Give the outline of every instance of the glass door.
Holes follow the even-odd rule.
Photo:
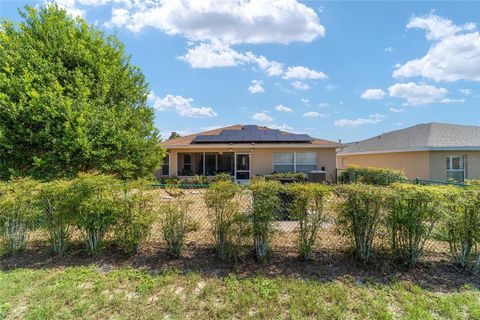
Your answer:
[[[250,154],[246,153],[236,153],[235,158],[235,180],[239,183],[247,183],[250,179],[251,172],[250,167]]]

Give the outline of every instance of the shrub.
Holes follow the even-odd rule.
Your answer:
[[[238,199],[235,199],[236,196],[240,196],[240,187],[231,180],[226,180],[213,183],[205,193],[205,200],[212,223],[213,228],[212,232],[215,240],[218,256],[224,260],[236,260],[243,243],[243,237],[246,231],[245,224],[245,215],[240,210],[240,204]]]
[[[17,178],[0,184],[0,225],[1,243],[2,249],[1,253],[4,255],[10,255],[16,252],[24,250],[27,244],[29,232],[37,226],[40,214],[36,200],[36,196],[38,192],[38,183],[34,180],[27,178]]]
[[[281,185],[276,181],[264,181],[258,180],[250,184],[253,197],[252,220],[252,228],[256,258],[262,262],[266,261],[270,250],[270,241],[273,231],[271,224],[279,207],[280,200],[278,195]]]
[[[361,167],[355,166],[350,166],[340,174],[339,181],[341,183],[362,183],[376,185],[381,185],[385,186],[397,182],[402,182],[408,179],[402,171],[384,168]]]
[[[121,213],[121,185],[119,181],[111,176],[92,174],[80,174],[78,178],[74,179],[71,186],[69,205],[74,214],[74,223],[84,234],[87,250],[91,253],[100,251],[103,247],[105,235],[110,231],[117,221]]]
[[[159,183],[161,184],[170,185],[177,185],[181,184],[182,180],[178,177],[177,176],[173,176],[171,177],[163,177],[159,179]]]
[[[202,175],[193,175],[195,176],[185,178],[182,182],[184,184],[208,184],[209,182],[207,177]]]
[[[287,173],[274,173],[267,175],[265,175],[265,179],[268,180],[290,180],[296,182],[306,182],[307,178],[306,174],[305,174],[301,172],[289,172]]]
[[[151,227],[155,219],[156,213],[153,201],[153,195],[146,186],[146,181],[139,180],[130,182],[124,184],[124,196],[121,200],[121,210],[115,228],[115,238],[117,242],[126,254],[132,254],[138,251],[142,243],[146,240],[150,233]]]
[[[321,224],[325,221],[325,205],[331,192],[331,189],[323,185],[317,184],[292,184],[287,187],[295,194],[292,211],[294,219],[298,221],[299,224],[298,247],[300,255],[306,260],[311,259]]]
[[[477,270],[480,266],[479,252],[476,250],[480,242],[480,191],[466,188],[459,188],[451,187],[446,196],[446,200],[447,213],[445,221],[448,236],[448,240],[451,254],[457,263],[463,267],[472,267]]]
[[[39,198],[38,204],[42,212],[42,224],[47,229],[49,236],[49,240],[55,253],[63,253],[66,249],[68,241],[70,237],[70,228],[72,224],[73,217],[72,212],[68,206],[69,197],[71,196],[69,193],[71,182],[66,180],[58,180],[40,184]]]
[[[166,241],[167,247],[167,252],[173,257],[180,257],[184,248],[186,237],[189,231],[189,227],[187,217],[190,204],[191,203],[177,199],[173,199],[161,207],[162,217],[162,228],[164,240]]]
[[[395,184],[391,188],[387,203],[388,214],[387,219],[387,223],[391,231],[392,250],[395,256],[408,265],[413,265],[417,263],[423,252],[425,243],[430,236],[437,221],[441,218],[442,206],[442,187],[421,186],[401,184]]]
[[[228,173],[216,173],[212,178],[212,183],[223,181],[233,181],[233,177]]]
[[[465,182],[465,184],[477,187],[480,186],[480,179],[466,179]]]
[[[345,233],[353,238],[357,257],[363,262],[367,262],[371,254],[373,246],[373,241],[376,235],[376,231],[383,214],[383,194],[385,189],[381,187],[377,187],[363,184],[340,185],[337,190],[341,198],[338,207],[338,225]]]

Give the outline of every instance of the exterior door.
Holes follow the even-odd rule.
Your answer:
[[[250,180],[251,172],[250,154],[246,153],[236,153],[235,156],[235,180],[239,183],[246,183]]]

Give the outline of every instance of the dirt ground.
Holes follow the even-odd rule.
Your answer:
[[[96,265],[101,270],[107,271],[118,267],[130,267],[148,270],[155,273],[174,269],[180,272],[197,272],[208,276],[221,277],[233,273],[240,277],[245,277],[257,274],[268,276],[276,276],[280,275],[322,281],[333,281],[345,279],[352,279],[359,283],[371,282],[388,283],[398,281],[405,281],[417,284],[424,288],[439,291],[457,290],[467,284],[480,288],[480,279],[466,270],[461,269],[453,264],[448,254],[448,247],[443,243],[430,243],[424,256],[419,264],[412,268],[407,268],[392,261],[381,240],[377,244],[377,249],[369,264],[363,265],[355,260],[347,239],[327,221],[323,226],[318,238],[318,244],[312,261],[303,261],[296,252],[296,235],[297,223],[293,221],[274,222],[276,233],[272,240],[272,253],[268,263],[260,264],[254,258],[251,248],[248,244],[243,255],[234,263],[223,262],[217,258],[213,245],[213,238],[211,234],[207,208],[203,204],[203,190],[190,190],[183,196],[193,203],[188,214],[196,223],[196,230],[189,234],[185,251],[181,258],[173,259],[167,255],[160,227],[160,221],[155,224],[150,238],[135,255],[127,257],[111,242],[102,253],[93,256],[86,253],[81,239],[76,235],[68,252],[60,257],[52,253],[45,234],[39,231],[32,234],[30,243],[25,251],[9,257],[0,258],[0,270],[9,270],[20,268],[58,268],[74,266]],[[170,201],[171,197],[162,190],[157,190],[159,202]],[[243,199],[244,204],[248,205],[248,199]]]

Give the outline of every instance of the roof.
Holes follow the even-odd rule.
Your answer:
[[[251,125],[233,125],[225,127],[167,140],[163,144],[166,148],[193,147],[218,146],[219,143],[232,144],[249,144],[253,143],[268,144],[277,144],[282,143],[308,145],[323,147],[330,147],[334,148],[343,146],[341,144],[331,141],[313,138],[305,134],[296,134],[261,126]]]
[[[480,127],[440,123],[428,123],[426,124],[420,124],[407,128],[389,132],[361,141],[350,143],[339,153],[340,155],[370,153],[403,152],[413,151],[454,150],[480,150]]]

